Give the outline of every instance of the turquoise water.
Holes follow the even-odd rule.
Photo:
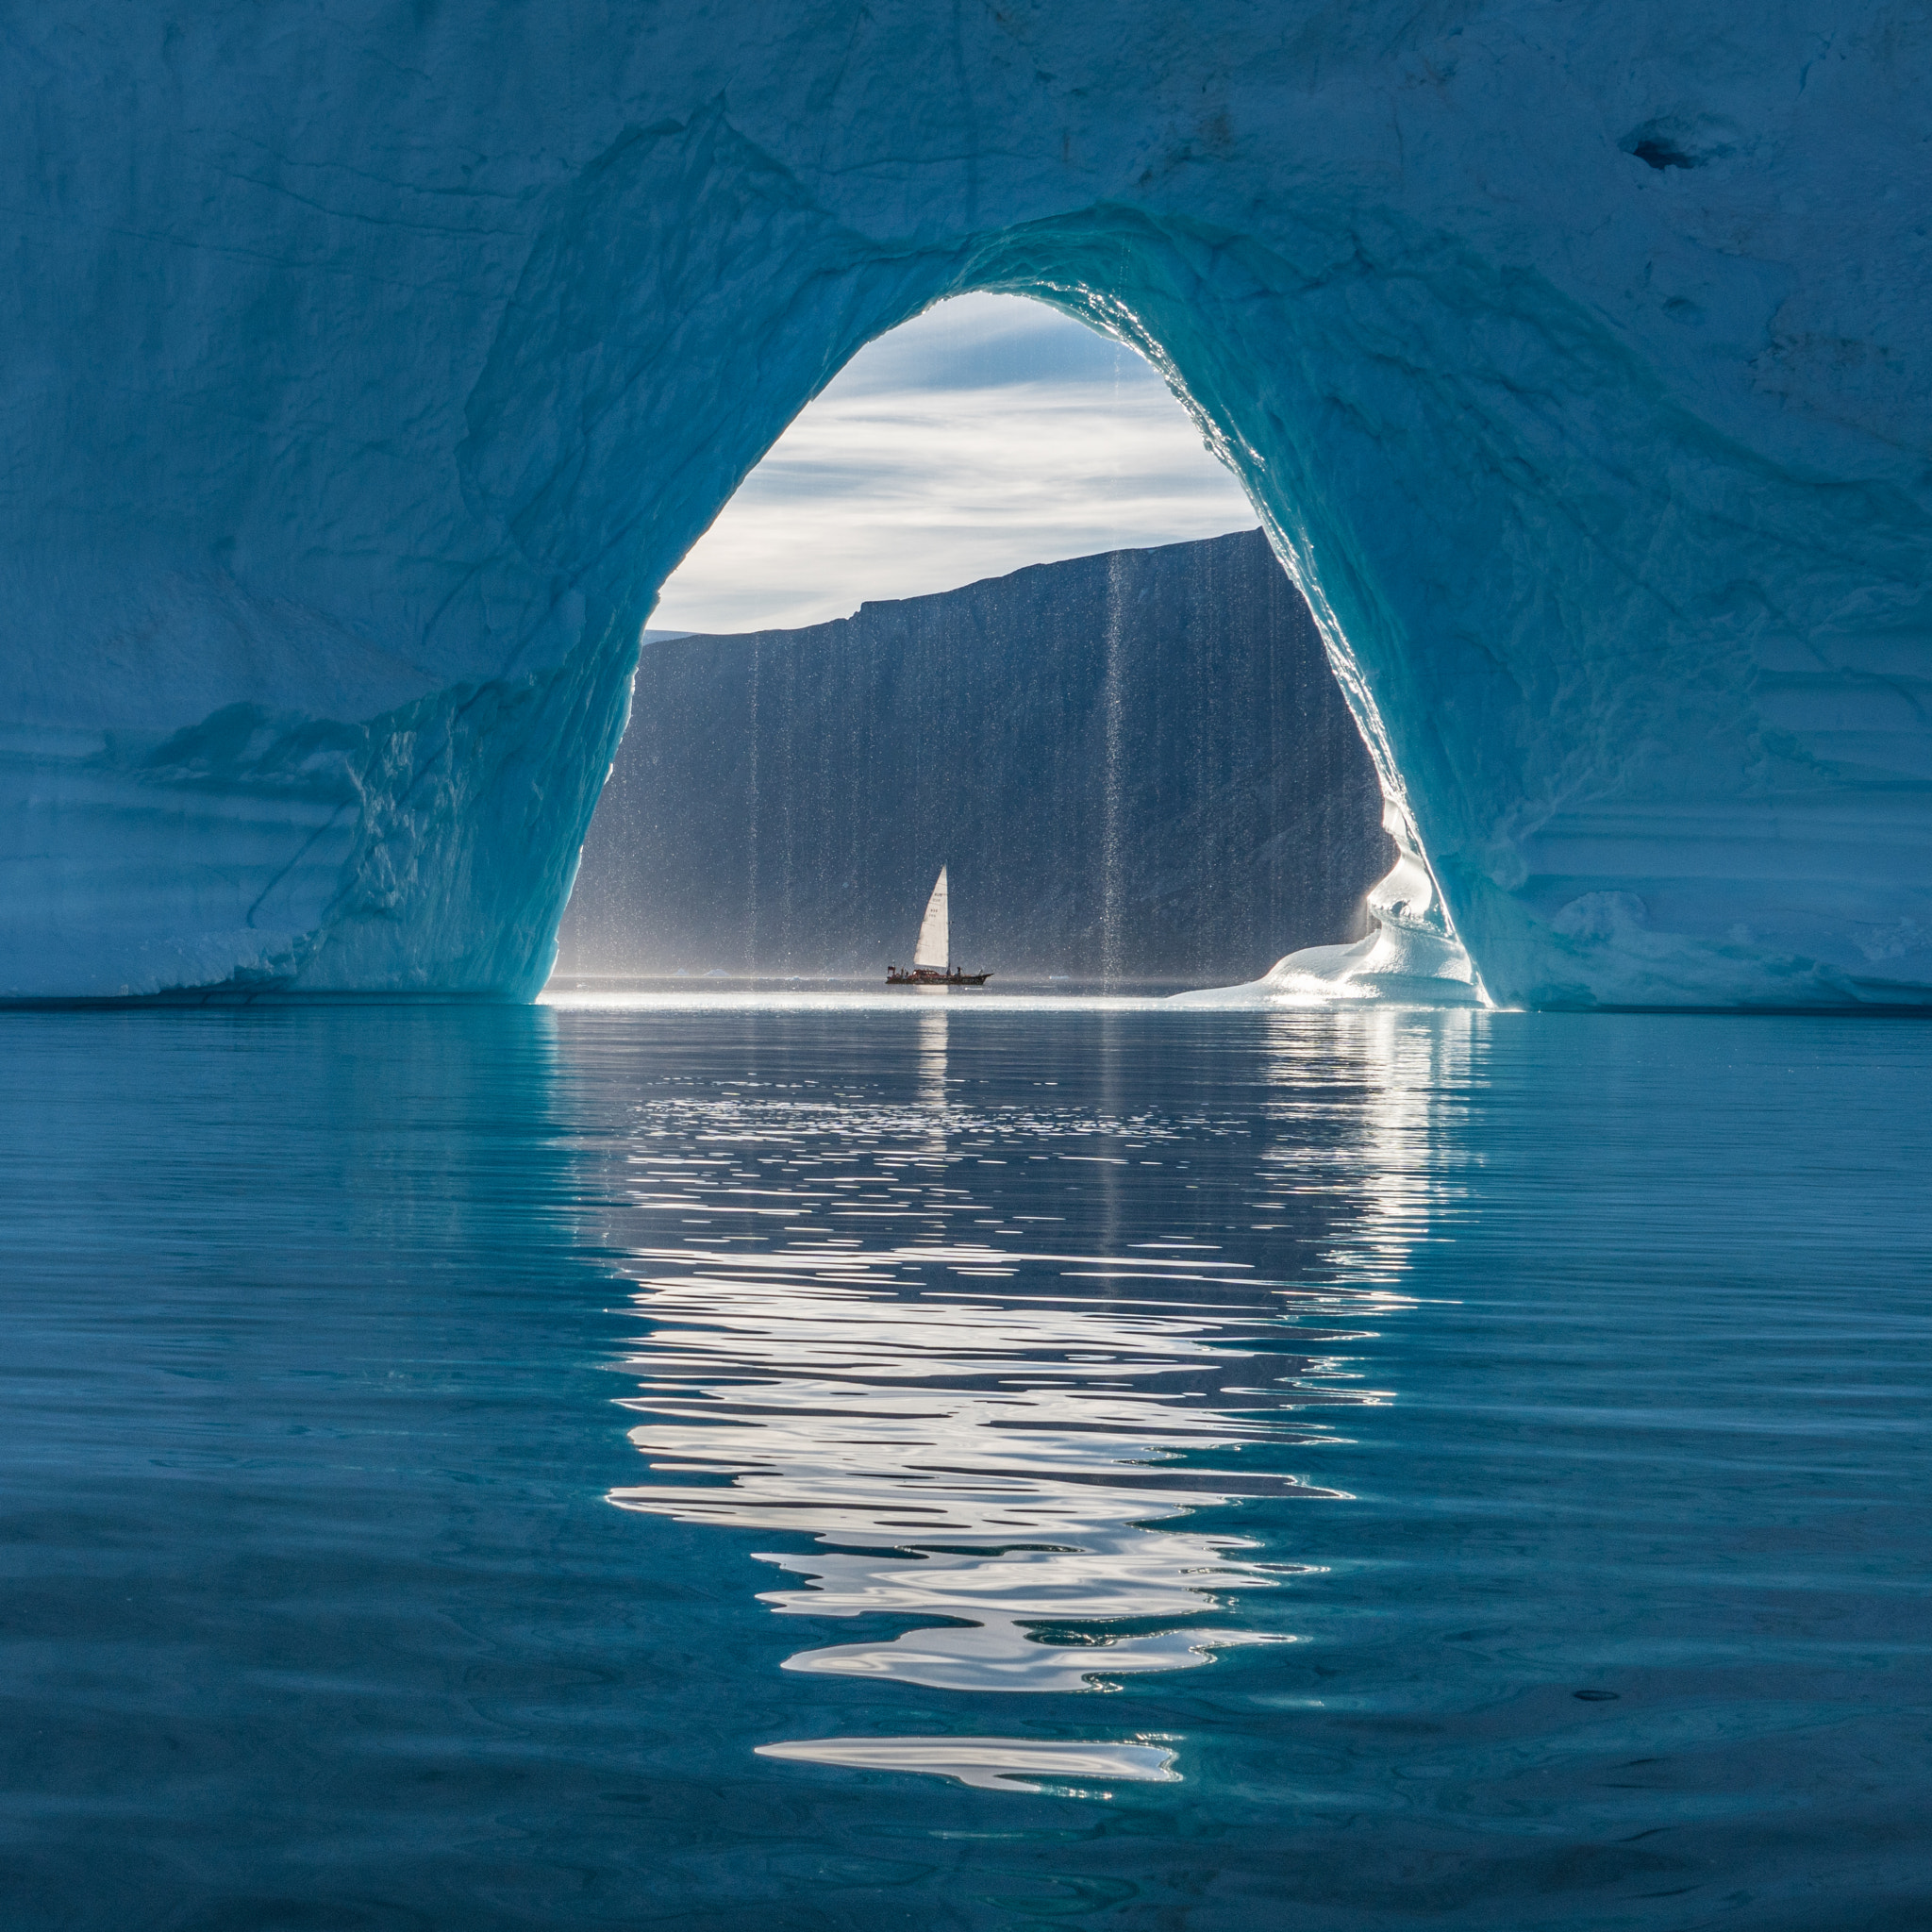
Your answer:
[[[798,1928],[1918,1927],[1932,1919],[1927,1384],[1932,1381],[1932,1027],[1858,1021],[1001,1008],[968,1003],[605,1010],[332,1008],[1,1018],[0,1895],[18,1928]]]

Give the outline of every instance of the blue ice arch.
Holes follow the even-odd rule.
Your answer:
[[[543,977],[583,831],[622,725],[637,638],[660,582],[794,413],[861,344],[941,297],[975,288],[1032,294],[1141,344],[1240,475],[1323,625],[1411,847],[1385,905],[1396,969],[1433,973],[1459,936],[1491,997],[1515,1003],[1801,1004],[1932,1000],[1932,656],[1927,647],[1932,42],[1917,5],[1690,0],[716,0],[575,6],[274,0],[130,10],[114,0],[39,0],[7,32],[1,326],[6,594],[0,602],[0,995],[115,994],[229,981],[530,993]]]

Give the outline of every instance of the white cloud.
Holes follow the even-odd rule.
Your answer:
[[[668,581],[652,628],[729,632],[806,625],[850,613],[860,602],[938,591],[1034,563],[1112,549],[1189,540],[1253,526],[1256,518],[1237,482],[1208,451],[1182,408],[1139,355],[1040,305],[1012,297],[973,295],[943,304],[866,348],[793,423]]]

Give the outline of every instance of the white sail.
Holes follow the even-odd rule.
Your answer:
[[[948,885],[946,869],[941,867],[924,916],[913,956],[913,967],[945,970],[950,962]]]

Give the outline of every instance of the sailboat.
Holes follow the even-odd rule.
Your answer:
[[[906,972],[891,964],[888,970],[888,984],[940,986],[983,986],[991,975],[990,971],[972,975],[953,969],[950,958],[948,873],[942,865],[930,896],[916,941],[911,970]]]

